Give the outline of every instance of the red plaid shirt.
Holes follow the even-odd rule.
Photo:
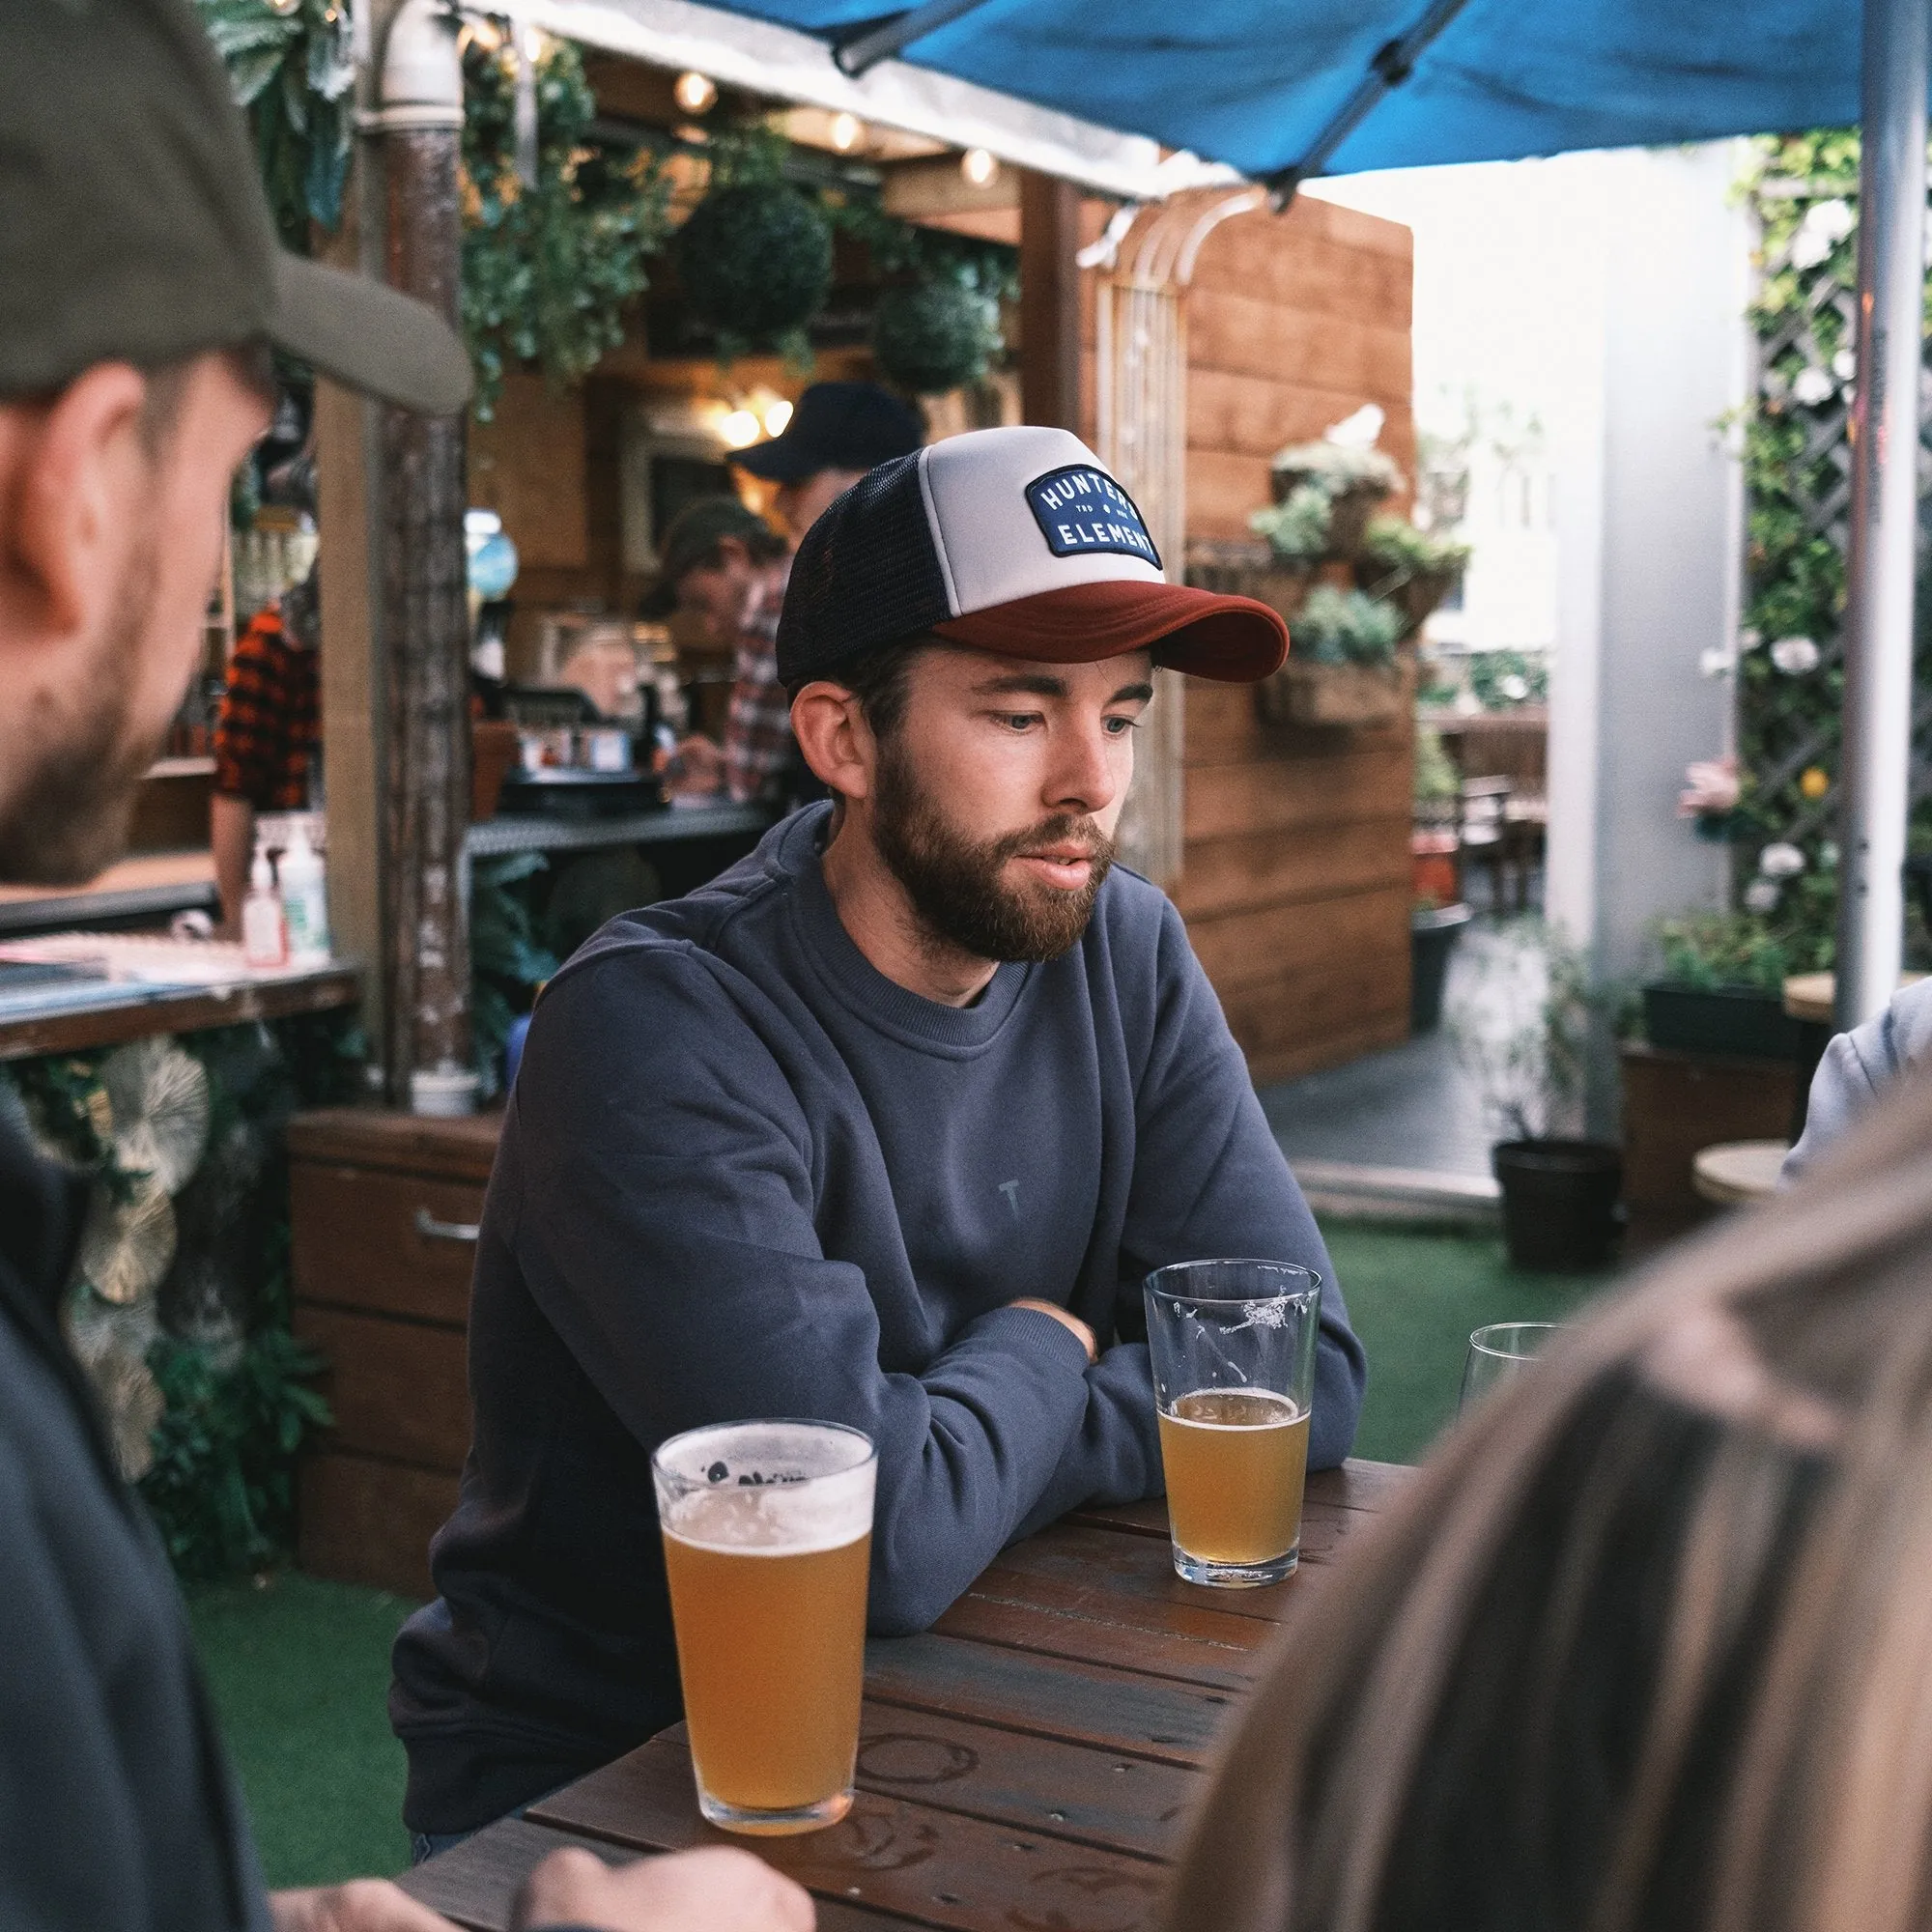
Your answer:
[[[723,743],[726,788],[734,802],[752,802],[774,790],[791,756],[793,743],[787,696],[777,675],[776,636],[790,566],[788,558],[779,566],[774,579],[760,583],[754,590],[740,624],[734,658],[734,681]]]
[[[311,771],[321,741],[316,651],[296,644],[286,632],[278,612],[270,607],[257,613],[238,641],[228,666],[226,685],[214,732],[215,791],[244,799],[259,811],[301,810],[309,805]]]

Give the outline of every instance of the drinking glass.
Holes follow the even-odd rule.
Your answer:
[[[850,1809],[860,1719],[868,1567],[876,1469],[874,1446],[862,1432],[827,1423],[769,1419],[711,1427],[669,1437],[654,1454],[652,1463],[699,1809],[712,1824],[740,1833],[776,1834],[811,1831],[837,1822]]]
[[[1321,1283],[1319,1274],[1297,1265],[1252,1260],[1205,1260],[1165,1266],[1149,1275],[1144,1292],[1176,1573],[1187,1581],[1223,1587],[1250,1587],[1279,1582],[1297,1567]]]
[[[1471,1332],[1458,1408],[1464,1411],[1491,1389],[1515,1378],[1529,1365],[1562,1324],[1546,1322],[1506,1322],[1486,1325]]]

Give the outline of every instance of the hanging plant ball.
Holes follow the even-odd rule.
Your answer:
[[[890,382],[912,394],[932,395],[956,389],[982,377],[1000,342],[995,305],[984,297],[955,282],[936,281],[887,289],[878,301],[871,331],[871,346],[880,369]]]
[[[821,309],[831,287],[832,232],[819,211],[795,190],[781,183],[749,183],[709,192],[689,217],[678,239],[679,265],[693,311],[726,338],[765,344],[802,329]]]

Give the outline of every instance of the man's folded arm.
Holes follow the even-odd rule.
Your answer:
[[[563,976],[542,1000],[515,1095],[522,1201],[508,1226],[529,1291],[611,1408],[643,1441],[720,1420],[790,1415],[844,1422],[872,1437],[879,1457],[869,1614],[876,1631],[923,1629],[961,1592],[1032,1510],[1088,1412],[1087,1354],[1080,1340],[1045,1312],[1002,1307],[970,1323],[918,1374],[883,1371],[879,1319],[860,1266],[825,1257],[811,1216],[813,1150],[795,1096],[745,1016],[702,966],[677,954],[654,957],[641,983],[616,962]],[[624,1022],[622,992],[648,993],[648,1025]],[[919,1338],[886,1337],[888,1357],[920,1358]]]

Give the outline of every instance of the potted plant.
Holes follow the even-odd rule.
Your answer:
[[[1260,687],[1263,709],[1271,719],[1299,724],[1359,726],[1391,723],[1401,716],[1406,698],[1396,649],[1404,628],[1400,612],[1354,590],[1345,592],[1324,584],[1309,592],[1293,623],[1293,645],[1288,662]]]
[[[1400,485],[1400,472],[1391,459],[1377,448],[1325,440],[1284,447],[1271,461],[1271,487],[1275,503],[1285,505],[1302,489],[1316,490],[1327,500],[1328,522],[1323,554],[1352,560],[1360,554],[1371,514]]]
[[[1792,1059],[1797,1047],[1795,1024],[1783,1010],[1783,982],[1792,969],[1787,944],[1761,915],[1708,912],[1661,923],[1656,931],[1664,970],[1642,987],[1644,1033],[1651,1046],[1699,1054],[1764,1059]]]
[[[1433,895],[1418,896],[1411,914],[1411,1036],[1434,1032],[1440,1023],[1448,970],[1457,940],[1473,917],[1472,907],[1463,902],[1443,903]]]
[[[1581,1099],[1595,1006],[1580,954],[1538,920],[1510,925],[1481,955],[1481,966],[1451,1018],[1457,1055],[1481,1085],[1486,1111],[1501,1136],[1492,1149],[1492,1169],[1500,1188],[1505,1243],[1512,1264],[1526,1269],[1583,1273],[1605,1265],[1621,1228],[1622,1152],[1616,1144],[1581,1138]]]
[[[1410,635],[1417,631],[1457,582],[1472,553],[1469,545],[1427,533],[1403,518],[1376,517],[1367,526],[1358,574],[1365,591],[1394,605],[1404,612]]]

